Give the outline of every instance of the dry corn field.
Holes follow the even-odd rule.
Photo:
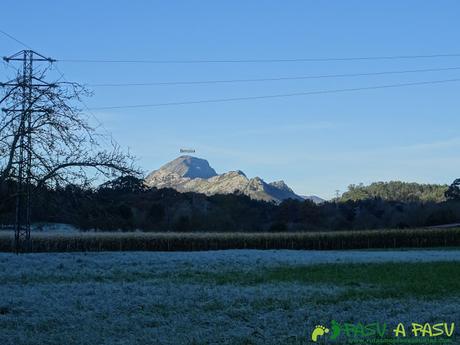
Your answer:
[[[311,232],[293,233],[237,233],[233,232],[211,233],[180,233],[114,232],[84,232],[66,233],[32,232],[32,251],[37,252],[107,251],[186,251],[232,249],[298,249],[323,250],[390,248],[453,247],[460,246],[460,228],[450,229],[372,230],[362,231]],[[9,252],[13,250],[13,236],[11,232],[1,231],[0,236],[0,251]]]

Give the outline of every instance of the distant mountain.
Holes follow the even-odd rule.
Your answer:
[[[208,195],[220,194],[241,193],[246,195],[253,199],[278,203],[288,198],[299,200],[304,199],[298,195],[282,181],[267,183],[259,177],[249,178],[240,170],[219,174],[212,168],[206,160],[190,156],[181,156],[164,165],[159,169],[152,172],[145,178],[145,182],[149,187],[164,188],[172,188],[180,192],[193,192],[202,193]]]
[[[310,200],[314,202],[316,204],[320,204],[325,202],[326,200],[314,195],[308,196],[306,196],[302,195],[301,197],[306,200]]]

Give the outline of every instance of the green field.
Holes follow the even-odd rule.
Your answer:
[[[252,272],[235,271],[203,273],[198,271],[183,273],[176,278],[181,281],[185,281],[220,285],[229,284],[253,286],[263,284],[271,284],[294,283],[309,285],[325,284],[344,288],[343,293],[330,300],[325,299],[321,302],[335,302],[349,299],[396,298],[413,297],[428,298],[456,296],[460,296],[460,265],[456,262],[431,262],[427,263],[376,263],[356,264],[327,264],[296,266],[284,266]]]

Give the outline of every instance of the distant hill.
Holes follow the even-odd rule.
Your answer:
[[[445,201],[445,197],[444,194],[448,187],[447,185],[410,183],[398,181],[392,181],[388,182],[376,182],[366,186],[362,184],[356,185],[353,184],[348,187],[348,191],[341,196],[340,201],[355,200],[353,201],[368,199],[379,198],[390,201],[413,202],[429,202],[427,201],[440,202]]]
[[[325,202],[326,200],[322,198],[315,195],[305,196],[306,195],[301,195],[302,198],[306,200],[310,200],[314,202],[316,204],[320,204]]]
[[[221,174],[217,174],[207,161],[200,158],[189,156],[181,156],[164,165],[159,169],[152,172],[145,178],[146,185],[150,187],[163,188],[172,188],[180,192],[194,192],[208,195],[240,193],[248,196],[252,199],[278,203],[286,199],[304,200],[298,195],[282,181],[268,183],[259,177],[249,178],[240,170],[232,171]]]

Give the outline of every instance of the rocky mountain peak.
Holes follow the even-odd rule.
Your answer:
[[[161,172],[162,175],[167,174],[172,174],[176,175],[180,177],[193,179],[198,178],[206,179],[217,175],[216,171],[210,166],[207,160],[187,155],[183,155],[164,165],[159,169],[153,172],[157,174]]]
[[[269,183],[270,185],[275,187],[281,190],[288,191],[288,192],[292,192],[292,189],[282,180],[278,180],[280,181],[276,181]]]
[[[274,202],[278,203],[285,199],[291,198],[300,200],[302,198],[297,195],[282,181],[276,181],[268,185],[262,178],[256,177],[250,179],[240,170],[231,171],[218,175],[205,159],[189,156],[181,156],[164,165],[159,169],[154,171],[147,176],[145,181],[148,186],[159,188],[172,188],[182,192],[191,192],[202,193],[207,195],[220,194],[228,194],[237,192],[241,192],[254,199]]]

